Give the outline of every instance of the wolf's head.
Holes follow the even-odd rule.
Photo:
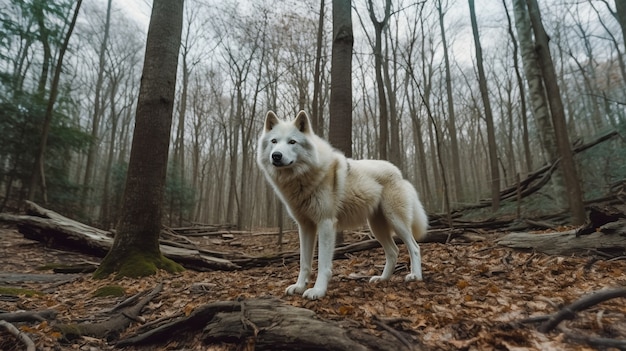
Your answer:
[[[297,168],[316,162],[315,146],[313,140],[315,136],[312,130],[309,118],[305,111],[300,111],[294,120],[290,121],[282,121],[276,116],[274,112],[269,111],[266,116],[264,124],[264,129],[259,140],[257,156],[257,161],[263,169],[273,168],[278,171],[279,170]]]

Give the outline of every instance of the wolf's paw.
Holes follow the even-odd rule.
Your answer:
[[[302,296],[307,299],[312,300],[316,300],[325,296],[326,291],[325,290],[313,287],[313,288],[308,289],[304,292]]]
[[[300,294],[305,291],[306,286],[305,285],[293,284],[294,285],[290,285],[285,291],[285,294],[289,295]]]
[[[405,282],[416,281],[420,281],[424,280],[422,278],[421,272],[420,274],[416,274],[410,273],[405,276]]]
[[[369,281],[371,283],[373,283],[387,281],[390,279],[382,276],[372,276]]]

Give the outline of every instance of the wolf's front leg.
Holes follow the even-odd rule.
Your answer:
[[[296,283],[288,287],[284,292],[289,295],[304,293],[307,281],[311,273],[312,267],[312,260],[315,242],[316,228],[311,225],[305,225],[299,224],[300,255],[300,272]]]
[[[318,269],[317,278],[314,287],[306,290],[302,296],[308,299],[313,300],[321,298],[325,296],[329,282],[332,276],[332,262],[334,251],[336,233],[334,223],[332,219],[327,219],[321,221],[318,225],[319,238],[318,251]]]

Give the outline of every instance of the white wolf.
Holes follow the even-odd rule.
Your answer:
[[[312,131],[308,115],[302,110],[293,121],[282,121],[271,111],[266,114],[264,128],[258,143],[257,162],[267,178],[299,227],[300,253],[300,270],[297,282],[286,289],[286,294],[303,293],[303,297],[314,300],[325,296],[332,273],[332,261],[335,244],[335,237],[338,230],[354,228],[368,222],[371,230],[384,249],[386,262],[381,275],[371,277],[370,282],[389,280],[394,271],[398,255],[398,248],[392,237],[393,231],[403,240],[410,254],[411,270],[404,281],[422,280],[421,259],[420,249],[416,241],[424,238],[428,225],[428,219],[414,187],[403,178],[398,168],[388,162],[379,160],[355,160],[349,159]],[[306,290],[306,284],[311,272],[316,233],[319,233],[318,273],[315,285]]]

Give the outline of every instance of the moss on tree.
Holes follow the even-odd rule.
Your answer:
[[[175,273],[185,271],[182,266],[158,253],[143,252],[138,250],[125,251],[122,256],[108,254],[94,274],[94,278],[99,279],[105,278],[114,273],[116,278],[128,277],[131,278],[136,278],[148,276],[156,274],[160,270],[164,270],[171,273]]]

